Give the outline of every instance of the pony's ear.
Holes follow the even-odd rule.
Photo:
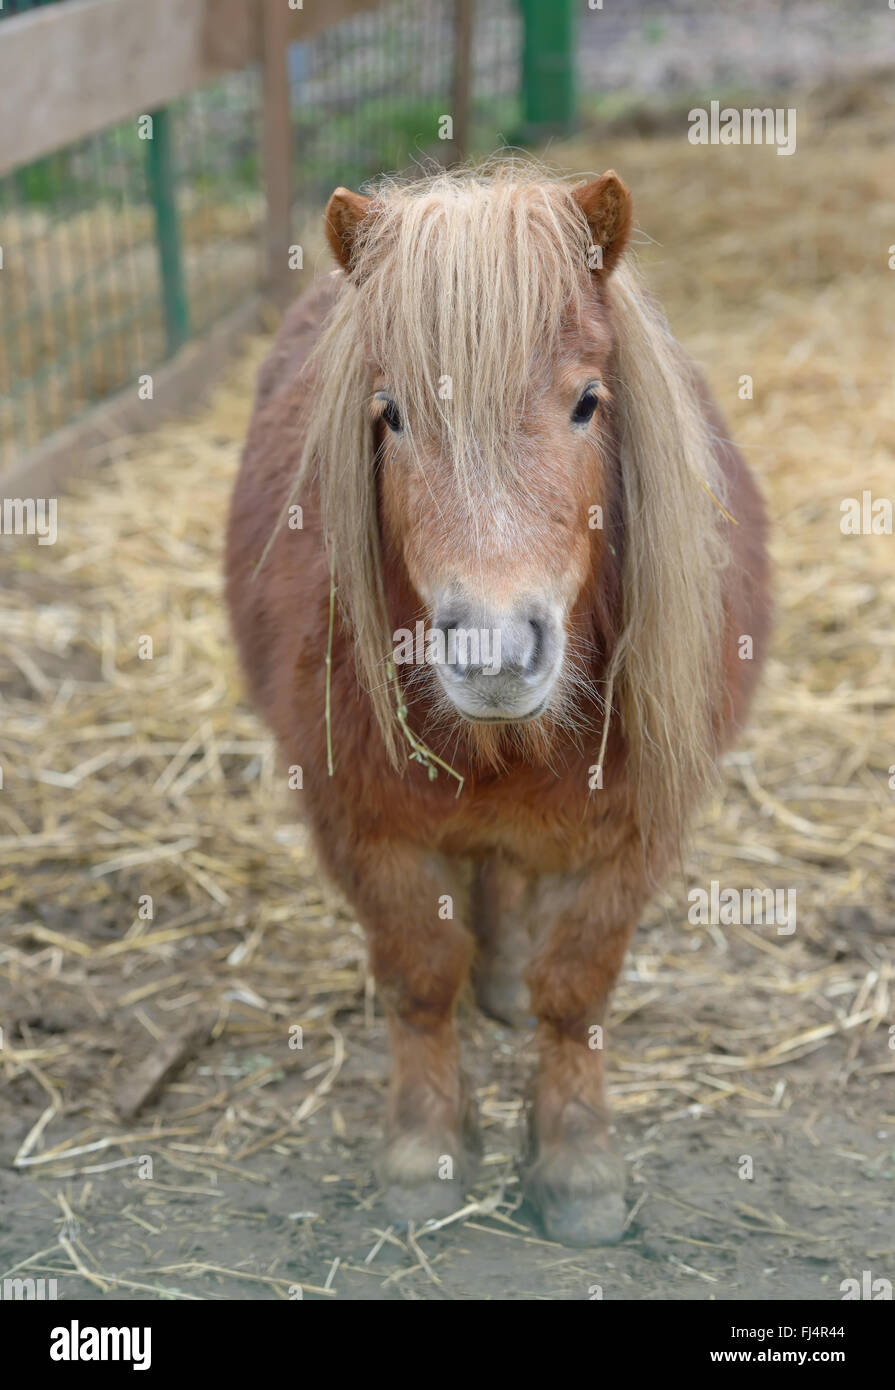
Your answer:
[[[613,268],[627,244],[631,229],[633,208],[631,194],[614,170],[609,170],[593,181],[579,185],[572,190],[572,196],[585,215],[591,232],[594,248],[599,248],[600,254],[591,268],[597,273],[608,274]]]
[[[345,271],[351,270],[357,232],[360,224],[371,210],[373,200],[340,186],[335,189],[327,204],[324,215],[324,223],[327,239],[335,257]]]

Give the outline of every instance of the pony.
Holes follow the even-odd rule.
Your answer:
[[[522,1157],[524,1190],[551,1239],[577,1246],[618,1240],[625,1229],[625,1175],[604,1096],[606,1006],[638,917],[680,854],[688,820],[717,782],[718,759],[742,724],[765,651],[770,621],[765,506],[701,378],[643,285],[631,255],[632,197],[615,171],[575,183],[523,159],[502,157],[482,167],[380,183],[366,196],[337,187],[323,219],[336,266],[291,307],[259,376],[254,411],[232,500],[226,547],[226,589],[233,630],[252,696],[289,764],[302,767],[303,801],[320,864],[349,901],[367,937],[371,967],[390,1030],[392,1069],[380,1171],[386,1199],[397,1220],[442,1215],[461,1207],[478,1148],[474,1108],[461,1065],[455,1009],[470,979],[481,1009],[512,1026],[534,1021],[538,1047]]]

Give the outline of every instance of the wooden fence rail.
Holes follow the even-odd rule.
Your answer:
[[[382,0],[305,0],[305,8],[293,9],[283,0],[123,0],[70,0],[5,19],[0,32],[0,175],[136,115],[148,113],[197,88],[265,58],[265,35],[274,24],[286,43],[302,41],[354,14],[375,8]]]

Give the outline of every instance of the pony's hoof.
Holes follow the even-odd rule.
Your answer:
[[[600,1149],[575,1156],[559,1149],[553,1156],[540,1158],[525,1177],[525,1194],[538,1211],[547,1237],[566,1246],[583,1247],[616,1243],[623,1235],[626,1219],[625,1192],[625,1170],[623,1160],[611,1150]]]
[[[445,1140],[441,1143],[430,1138],[416,1135],[404,1135],[392,1139],[387,1146],[381,1166],[381,1175],[385,1190],[385,1202],[391,1220],[397,1224],[405,1224],[411,1220],[418,1224],[430,1219],[449,1215],[464,1205],[468,1160],[466,1148],[457,1141]]]
[[[547,1238],[568,1247],[587,1247],[617,1243],[623,1235],[626,1217],[626,1209],[623,1196],[615,1192],[578,1198],[568,1194],[553,1199],[540,1208],[541,1219]]]

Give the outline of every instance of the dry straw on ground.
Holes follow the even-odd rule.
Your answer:
[[[340,1091],[353,1065],[378,1114],[384,1087],[364,1074],[364,1057],[380,1057],[383,1033],[353,915],[321,886],[294,816],[301,804],[242,697],[221,599],[220,555],[225,508],[265,341],[256,341],[206,410],[144,437],[111,442],[105,466],[60,503],[57,546],[7,539],[2,547],[0,794],[0,1026],[0,1111],[10,1115],[3,1161],[23,1216],[0,1261],[0,1272],[64,1272],[78,1291],[189,1296],[230,1287],[249,1297],[284,1295],[294,1278],[274,1261],[241,1261],[239,1270],[186,1253],[158,1261],[155,1240],[177,1191],[191,1192],[193,1230],[214,1210],[250,1240],[255,1203],[227,1204],[228,1181],[265,1195],[274,1154],[299,1168],[327,1129],[318,1195],[347,1178],[361,1230],[370,1231],[372,1136],[347,1121]],[[764,482],[773,519],[778,617],[772,656],[748,732],[727,763],[724,795],[703,817],[682,882],[670,884],[637,936],[615,999],[610,1058],[612,1093],[622,1126],[637,1120],[642,1150],[673,1144],[682,1115],[774,1124],[821,1082],[833,1105],[868,1103],[879,1125],[895,1124],[892,977],[895,721],[895,540],[840,534],[841,499],[895,494],[893,271],[886,264],[895,229],[890,147],[891,109],[882,94],[856,114],[815,105],[801,119],[798,154],[690,147],[682,136],[553,151],[566,168],[617,167],[637,196],[644,265],[679,334],[705,366],[734,434]],[[526,1042],[469,1021],[487,1061],[476,1068],[489,1157],[465,1220],[522,1248],[541,1248],[519,1213],[513,1173]],[[687,922],[687,889],[717,879],[723,886],[797,889],[798,929],[791,938],[764,927],[700,927]],[[367,1236],[371,1254],[352,1263],[367,1280],[442,1279],[422,1234]],[[755,1199],[719,1216],[719,1249],[753,1231],[823,1242],[823,1228],[797,1229]],[[129,1193],[110,1246],[93,1245],[90,1224],[110,1173]],[[707,1252],[679,1247],[667,1276],[718,1282],[694,1267]],[[305,1286],[332,1297],[348,1274],[337,1261]],[[399,1242],[404,1272],[378,1274],[384,1247]],[[141,1187],[135,1171],[150,1150],[158,1181]],[[753,377],[754,399],[737,398],[741,376]],[[305,1048],[289,1049],[290,1026],[304,1029]],[[143,637],[152,637],[152,660],[138,657]]]

